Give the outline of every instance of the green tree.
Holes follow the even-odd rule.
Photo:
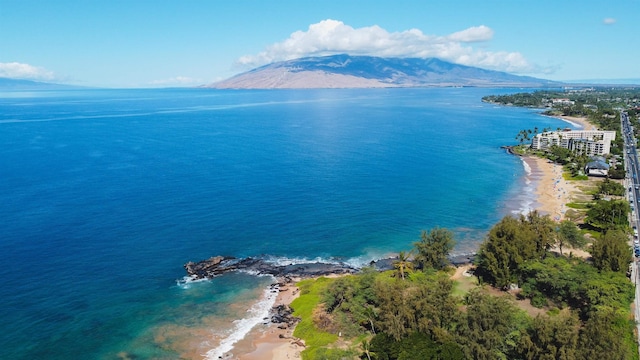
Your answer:
[[[421,239],[413,244],[416,251],[416,261],[421,268],[432,268],[438,270],[444,268],[448,262],[447,257],[449,253],[453,248],[455,244],[453,237],[453,233],[449,230],[442,228],[434,228],[427,232],[422,230]]]
[[[630,211],[629,203],[625,200],[614,200],[608,201],[604,200],[600,200],[593,203],[587,212],[585,222],[592,226],[597,228],[605,232],[611,229],[624,229],[628,228],[628,214]]]
[[[625,170],[624,163],[618,163],[615,167],[610,169],[608,173],[609,178],[614,179],[624,179],[626,174]]]
[[[519,322],[517,318],[520,313],[510,301],[503,297],[498,297],[487,294],[479,290],[473,290],[465,296],[465,303],[467,307],[466,315],[459,329],[459,340],[462,344],[467,359],[508,359],[517,341],[514,337],[519,337],[520,328],[524,329],[524,324]]]
[[[377,271],[371,268],[364,268],[361,273],[356,276],[347,276],[336,278],[330,287],[324,292],[323,301],[326,312],[334,314],[333,319],[337,324],[331,324],[339,327],[343,333],[349,333],[354,332],[360,334],[367,330],[375,334],[378,315],[378,310],[376,306],[378,301],[375,293],[374,284],[378,275]]]
[[[578,227],[571,221],[567,220],[563,220],[560,224],[557,229],[557,244],[562,255],[563,251],[563,247],[567,245],[575,249],[579,249],[585,246],[586,241],[583,235],[580,231]]]
[[[520,358],[528,360],[572,360],[577,358],[579,333],[580,322],[575,314],[566,313],[554,317],[544,316],[537,316],[533,322],[520,339],[519,345],[517,348],[517,353]]]
[[[393,263],[394,269],[395,267],[403,281],[405,278],[405,273],[413,269],[413,264],[410,259],[411,254],[403,251],[399,251],[397,258]]]
[[[591,250],[594,266],[600,270],[619,272],[626,272],[626,271],[631,260],[631,250],[627,242],[628,240],[627,236],[623,231],[617,230],[608,230],[605,234],[594,241]]]
[[[454,284],[447,274],[436,274],[425,280],[415,284],[410,294],[410,303],[415,313],[417,329],[416,330],[430,335],[436,339],[443,341],[448,340],[453,340],[450,334],[458,320],[458,310],[457,301],[452,295],[453,288]]]
[[[416,315],[411,303],[411,291],[409,282],[394,278],[377,277],[375,285],[376,295],[379,302],[379,316],[378,325],[381,330],[398,341],[412,332],[417,328]]]
[[[368,360],[372,360],[372,356],[376,357],[376,353],[372,351],[371,350],[371,343],[365,339],[364,338],[361,342],[361,346],[363,350],[363,351],[366,356]]]
[[[526,221],[521,219],[522,226],[529,226],[537,236],[535,237],[536,247],[536,255],[539,259],[545,257],[548,250],[552,247],[555,242],[555,234],[554,230],[555,224],[548,215],[541,215],[536,211],[530,211],[526,217]]]
[[[481,245],[477,257],[477,274],[484,280],[500,288],[506,288],[512,283],[517,282],[519,267],[527,260],[543,258],[546,246],[547,236],[546,226],[536,221],[536,226],[532,226],[525,216],[521,216],[517,219],[507,215],[490,230],[485,241]],[[535,232],[538,226],[544,230],[542,236]],[[530,218],[536,219],[537,215]]]
[[[578,311],[581,318],[586,319],[593,310],[603,306],[618,309],[627,309],[634,296],[634,286],[622,272],[600,271],[580,258],[548,257],[543,260],[529,261],[520,268],[522,295],[529,298],[534,306],[545,306],[549,300],[559,307],[569,307]]]
[[[600,182],[598,186],[598,193],[606,195],[623,196],[625,195],[625,188],[622,184],[612,181],[608,178]]]
[[[573,154],[569,149],[561,147],[557,145],[552,145],[549,150],[549,157],[554,161],[560,164],[566,164],[571,162]]]
[[[632,359],[631,351],[638,351],[634,340],[629,341],[631,346],[625,344],[626,340],[633,334],[633,329],[630,329],[629,322],[621,315],[609,308],[603,308],[592,313],[580,332],[579,343],[579,358],[584,359]]]

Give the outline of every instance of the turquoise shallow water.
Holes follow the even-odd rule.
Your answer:
[[[168,89],[164,90],[99,90],[0,93],[0,206],[1,300],[0,359],[105,359],[131,355],[140,359],[203,355],[246,326],[230,320],[250,318],[261,311],[247,312],[264,294],[264,289],[271,279],[239,274],[185,286],[177,283],[184,276],[183,263],[220,254],[238,256],[270,255],[276,259],[332,259],[359,264],[410,247],[422,230],[438,226],[454,230],[458,241],[457,253],[473,252],[489,228],[503,216],[530,207],[534,195],[520,160],[505,153],[499,146],[513,143],[520,129],[566,126],[561,122],[524,109],[498,107],[480,102],[482,95],[517,91],[501,89],[382,89],[360,90],[231,91],[196,89]]]

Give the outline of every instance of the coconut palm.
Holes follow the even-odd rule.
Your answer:
[[[397,256],[397,260],[395,260],[393,264],[394,266],[398,271],[400,275],[403,280],[405,279],[405,272],[407,272],[413,269],[413,264],[409,259],[411,255],[411,252],[400,251]]]

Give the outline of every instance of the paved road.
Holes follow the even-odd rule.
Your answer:
[[[630,220],[630,222],[634,230],[634,234],[631,245],[635,249],[638,237],[638,226],[640,223],[638,203],[638,199],[640,194],[640,176],[637,150],[636,147],[636,140],[634,136],[633,129],[629,121],[628,114],[621,112],[621,123],[625,146],[625,162],[627,171],[625,183],[629,190],[628,195],[632,210]],[[640,354],[640,286],[638,286],[640,282],[639,263],[638,265],[639,257],[634,255],[631,268],[631,279],[635,286],[634,313],[638,336],[638,350]]]

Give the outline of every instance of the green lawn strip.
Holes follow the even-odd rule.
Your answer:
[[[319,349],[337,341],[338,337],[337,335],[320,330],[316,327],[313,321],[313,312],[320,302],[322,298],[322,294],[326,288],[334,280],[325,277],[321,277],[316,279],[309,279],[300,281],[297,285],[300,289],[301,295],[292,302],[291,306],[294,310],[293,315],[301,318],[294,331],[294,336],[304,340],[306,348],[301,354],[303,359],[315,359],[315,352]]]
[[[462,298],[472,289],[479,286],[478,279],[474,275],[469,277],[463,277],[457,280],[454,280],[454,284],[453,295]]]
[[[589,204],[591,203],[577,202],[571,202],[566,204],[567,207],[574,209],[586,210],[589,209]]]

